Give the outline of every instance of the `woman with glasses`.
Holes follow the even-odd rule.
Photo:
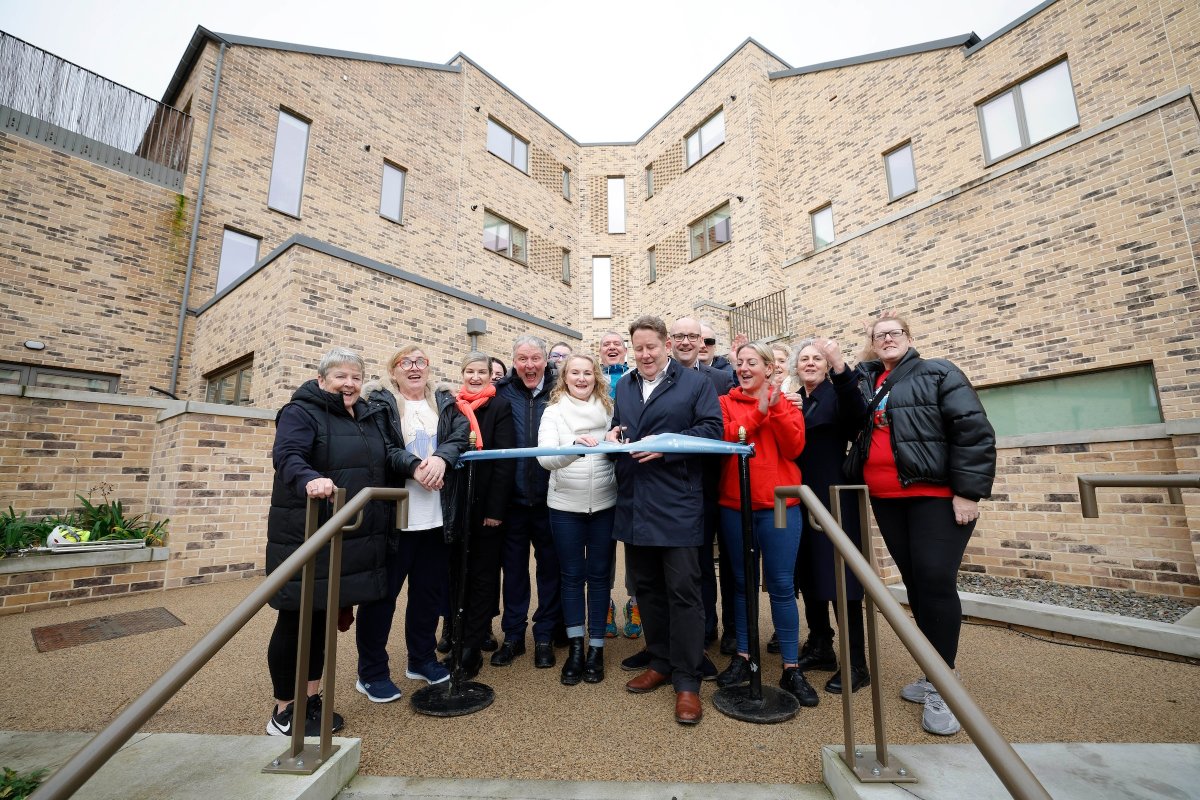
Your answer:
[[[961,624],[961,608],[956,585],[957,571],[979,515],[978,501],[990,495],[996,467],[995,433],[974,390],[962,371],[945,359],[923,359],[912,345],[911,328],[904,319],[889,312],[869,324],[867,352],[876,356],[856,366],[868,401],[862,425],[847,457],[846,472],[850,483],[866,482],[879,531],[902,576],[916,624],[949,666],[954,669]],[[931,734],[952,735],[961,727],[934,685],[923,677],[900,690],[904,700],[923,704],[922,727]]]
[[[469,420],[456,408],[454,396],[446,390],[435,392],[430,385],[430,362],[420,347],[408,346],[395,353],[389,361],[390,388],[374,381],[364,388],[370,404],[383,406],[389,415],[392,434],[408,453],[414,465],[404,486],[408,491],[408,526],[402,531],[389,534],[387,554],[387,595],[377,602],[360,606],[356,636],[359,654],[357,690],[373,702],[384,703],[398,699],[402,694],[391,679],[386,648],[399,592],[408,580],[408,600],[405,616],[405,637],[408,654],[406,677],[434,684],[449,680],[449,671],[436,659],[436,622],[448,604],[449,563],[443,528],[444,518],[442,492],[447,473],[468,445]]]

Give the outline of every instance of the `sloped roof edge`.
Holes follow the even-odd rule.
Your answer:
[[[551,120],[544,114],[463,52],[459,50],[447,63],[447,67],[460,58],[470,64],[490,80],[532,111],[576,145],[580,145],[581,143]],[[450,67],[457,70],[457,67]]]
[[[872,53],[775,72],[768,74],[771,80],[808,74],[842,67],[858,65],[921,53],[954,47],[970,47],[980,41],[978,36],[973,33]]]
[[[1017,18],[987,37],[969,46],[964,55],[969,57],[1002,36],[1058,1],[1056,0],[1047,0]]]

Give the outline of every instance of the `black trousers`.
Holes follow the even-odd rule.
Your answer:
[[[833,640],[834,631],[830,621],[830,610],[834,612],[836,621],[836,602],[819,599],[815,590],[803,586],[800,591],[804,601],[806,622],[812,638]],[[850,643],[850,663],[855,666],[866,666],[865,645],[865,632],[863,616],[863,604],[861,599],[847,599],[848,633]]]
[[[735,583],[732,568],[728,562],[728,556],[717,535],[719,527],[719,509],[715,501],[710,508],[706,502],[705,515],[705,540],[700,549],[700,563],[703,604],[705,615],[705,639],[711,639],[717,637],[720,619],[724,621],[725,630],[734,630]],[[718,572],[714,564],[714,541],[718,546],[720,563]],[[717,614],[718,585],[721,606],[719,620]]]
[[[505,525],[495,527],[472,526],[467,559],[467,573],[464,606],[464,631],[463,640],[466,647],[481,648],[483,644],[492,634],[492,620],[499,612],[499,605],[501,581],[501,556],[505,539],[504,534]],[[456,598],[457,587],[453,585],[457,578],[454,574],[451,602]]]
[[[882,537],[902,576],[917,626],[952,669],[955,665],[961,625],[961,604],[957,589],[957,573],[975,524],[960,525],[956,523],[950,498],[924,497],[891,499],[871,497],[871,505]]]
[[[627,568],[633,577],[651,668],[660,673],[670,675],[676,691],[699,692],[704,644],[704,630],[705,618],[701,594],[700,547],[660,547],[633,545],[626,543]]]
[[[275,699],[287,702],[294,700],[297,665],[297,649],[299,640],[300,610],[278,610],[276,623],[268,645],[267,659]],[[312,613],[310,641],[310,653],[307,677],[310,681],[322,678],[325,657],[324,646],[324,632],[326,613],[324,609],[314,609]]]

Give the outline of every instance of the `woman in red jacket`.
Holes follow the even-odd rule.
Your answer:
[[[801,475],[795,460],[803,450],[805,439],[803,414],[791,403],[781,399],[781,393],[771,380],[775,370],[772,349],[757,342],[737,348],[735,374],[740,384],[719,399],[724,421],[724,439],[738,442],[740,428],[746,429],[747,441],[755,446],[755,455],[749,460],[754,537],[762,555],[764,581],[770,600],[772,619],[780,641],[783,669],[780,686],[795,696],[803,706],[817,706],[819,698],[798,667],[799,616],[793,586],[793,574],[801,533],[799,500],[788,500],[787,528],[775,529],[773,515],[775,486],[801,484]],[[749,653],[745,600],[740,484],[737,458],[729,457],[723,465],[720,488],[722,546],[728,554],[735,581],[735,621],[738,651],[716,681],[725,688],[750,681]]]

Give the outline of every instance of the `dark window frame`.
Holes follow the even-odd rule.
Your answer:
[[[25,364],[14,362],[0,362],[0,369],[17,371],[20,377],[15,384],[47,389],[73,391],[79,391],[116,394],[120,375],[47,365]],[[73,388],[67,389],[55,386],[47,386],[38,382],[38,378],[43,375],[77,378],[98,381],[105,381],[108,385],[106,389]],[[13,381],[7,383],[13,386]]]
[[[519,264],[528,265],[529,253],[529,233],[528,229],[489,209],[485,209],[484,229],[485,235],[488,225],[488,216],[511,227],[510,228],[507,252],[503,252],[487,247],[486,242],[484,246],[485,250]],[[512,255],[513,243],[512,229],[520,230],[525,234],[524,253],[524,259],[518,258]]]
[[[250,376],[250,385],[253,386],[253,354],[250,354],[204,375],[206,381],[205,388],[205,402],[214,404],[236,406],[249,406],[251,403],[248,390],[244,401],[241,399],[243,378],[247,372]],[[232,377],[234,379],[232,396],[233,402],[225,402],[219,399],[213,399],[213,390],[222,382]]]

